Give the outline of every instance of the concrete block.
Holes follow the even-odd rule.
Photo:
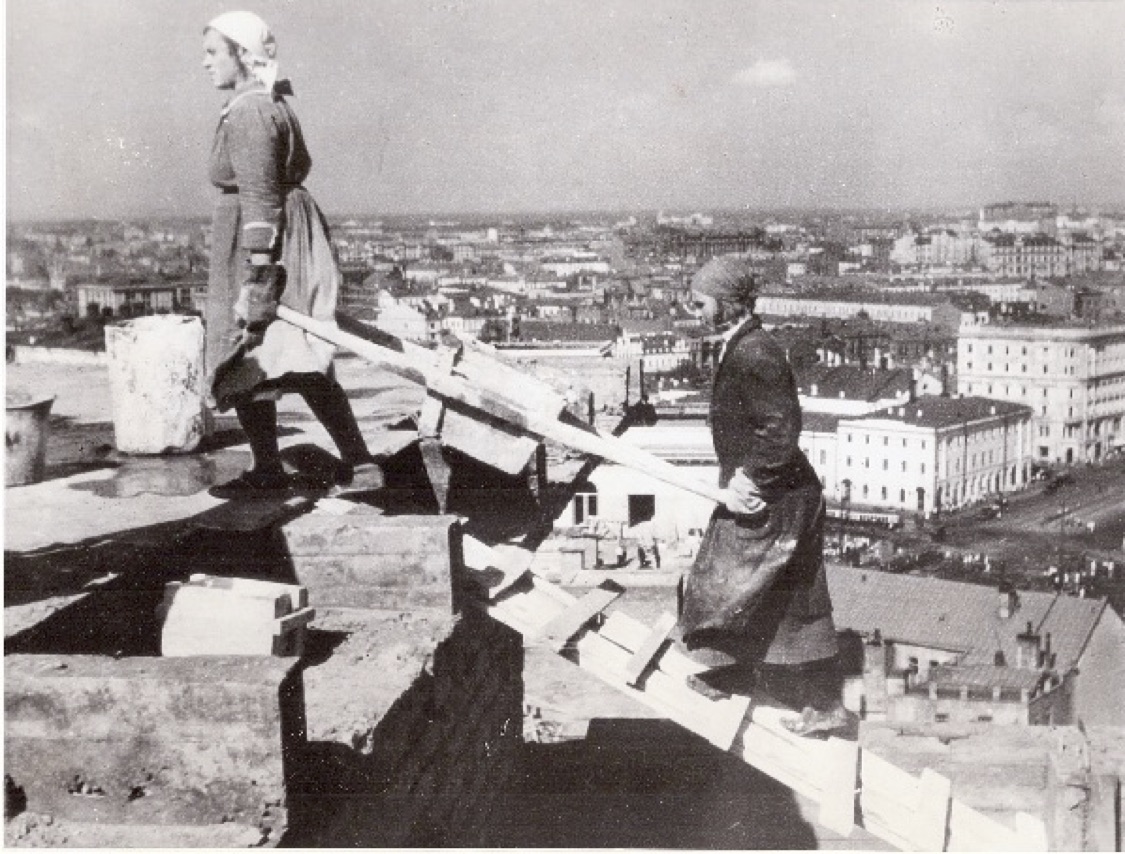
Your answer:
[[[260,828],[275,841],[286,825],[285,781],[288,767],[304,738],[304,713],[301,677],[295,661],[266,657],[113,659],[99,656],[13,655],[6,657],[5,700],[5,771],[26,794],[28,810],[74,821],[129,825],[201,825],[232,822]]]
[[[358,513],[340,517],[311,514],[288,523],[283,529],[293,572],[300,584],[308,588],[312,605],[394,610],[439,610],[450,614],[456,605],[453,579],[462,562],[462,528],[455,516],[389,516]]]
[[[454,594],[449,575],[449,553],[403,553],[396,555],[301,557],[293,560],[294,572],[309,590],[311,600],[315,606],[414,611],[419,610],[435,610],[450,614],[454,607]]]
[[[385,516],[378,512],[365,513],[359,510],[342,516],[314,513],[305,515],[283,525],[281,530],[289,556],[307,556],[370,554],[394,554],[422,549],[430,551],[443,547],[448,549],[451,531],[459,526],[458,517],[448,515],[417,515]]]
[[[250,579],[221,578],[196,573],[188,583],[172,582],[166,586],[161,637],[161,654],[166,657],[202,655],[301,655],[308,627],[315,614],[314,610],[305,606],[308,592],[302,587]]]

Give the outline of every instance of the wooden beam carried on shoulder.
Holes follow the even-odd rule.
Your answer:
[[[432,352],[417,347],[398,352],[342,330],[337,325],[315,320],[283,306],[277,310],[280,319],[416,382],[422,381],[431,392],[443,397],[452,410],[469,411],[486,421],[491,419],[518,432],[541,439],[548,439],[576,451],[630,468],[716,502],[724,501],[724,491],[714,484],[706,483],[665,461],[616,437],[604,434],[589,425],[567,422],[559,418],[561,408],[549,414],[541,403],[541,381],[516,371],[523,381],[514,385],[507,371],[501,370],[494,376],[479,367],[470,378],[443,373],[435,364]],[[417,354],[416,350],[423,350],[425,357]]]

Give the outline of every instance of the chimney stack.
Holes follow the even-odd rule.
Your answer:
[[[885,720],[888,706],[888,695],[887,674],[890,667],[891,648],[884,643],[879,629],[875,629],[873,633],[863,644],[863,680],[865,720]]]
[[[999,586],[999,604],[998,613],[1000,618],[1005,620],[1010,618],[1018,608],[1019,602],[1017,593],[1014,587],[1008,582],[1002,582]]]
[[[1039,668],[1043,662],[1040,646],[1040,637],[1033,629],[1032,621],[1028,621],[1024,632],[1017,635],[1017,668],[1034,670]]]

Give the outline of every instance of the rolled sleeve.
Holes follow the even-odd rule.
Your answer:
[[[264,98],[247,98],[227,116],[229,153],[237,184],[241,209],[240,248],[253,252],[269,252],[277,248],[282,220],[283,193],[280,175],[283,158],[283,136],[266,108],[269,102]]]

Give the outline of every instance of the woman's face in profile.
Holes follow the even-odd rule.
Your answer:
[[[241,78],[243,73],[242,65],[226,39],[217,30],[209,29],[205,32],[203,42],[204,56],[203,65],[210,75],[214,86],[219,89],[231,89],[235,87]]]

